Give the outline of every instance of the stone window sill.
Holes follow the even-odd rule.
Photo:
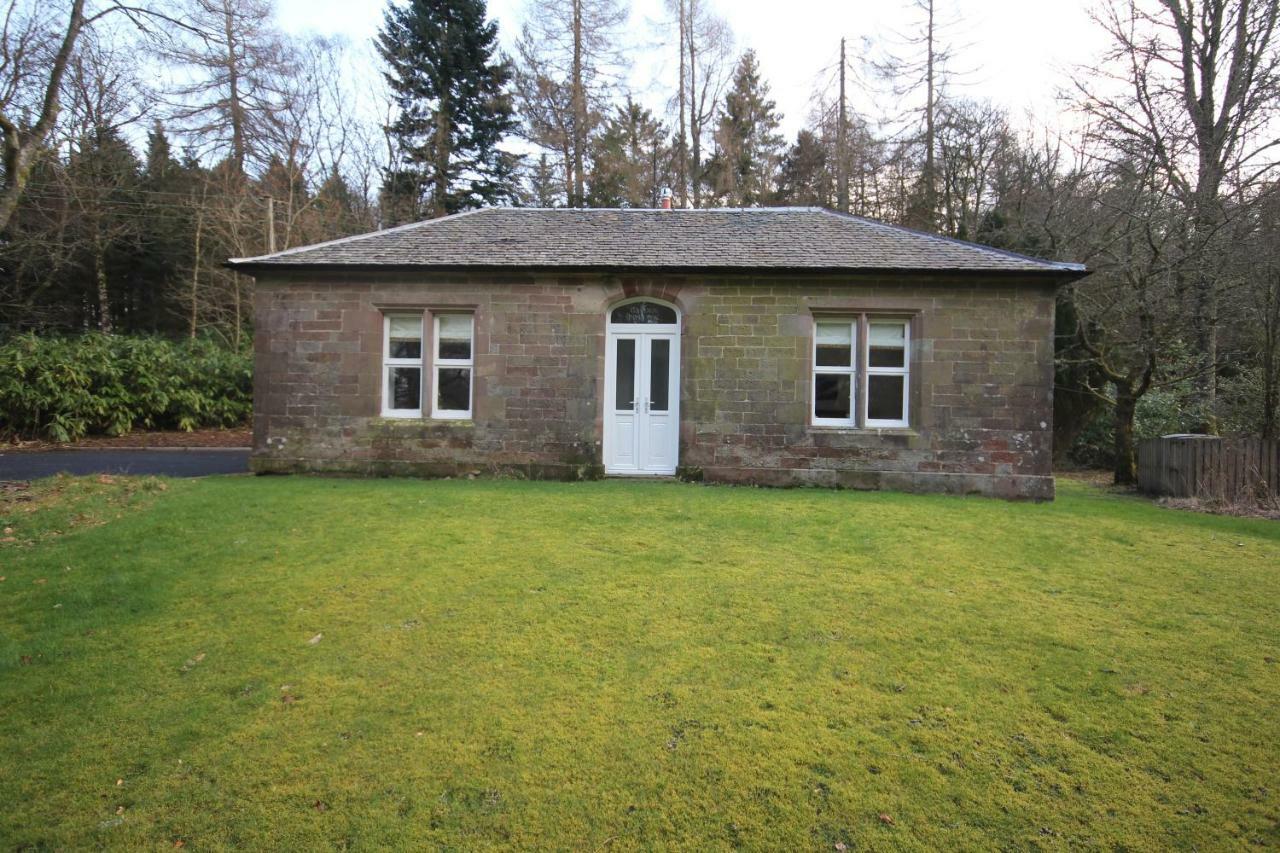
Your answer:
[[[815,425],[809,425],[807,428],[810,433],[817,433],[864,436],[895,436],[918,437],[920,432],[910,427],[876,427],[870,428]]]
[[[400,417],[376,416],[371,419],[371,425],[394,427],[399,426],[412,427],[435,426],[451,426],[474,427],[474,420],[468,419],[417,417]]]

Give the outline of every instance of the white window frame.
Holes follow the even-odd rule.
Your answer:
[[[432,373],[431,394],[430,398],[431,406],[430,410],[433,418],[456,420],[471,420],[474,404],[475,368],[475,312],[453,311],[444,311],[433,314],[431,353]],[[466,316],[470,322],[470,357],[466,359],[444,359],[439,356],[440,330],[440,321],[442,316]],[[439,371],[443,368],[466,368],[469,374],[468,389],[468,404],[466,410],[448,410],[440,408],[438,399],[439,379]]]
[[[910,407],[911,321],[906,318],[866,315],[866,329],[864,349],[862,355],[867,380],[863,382],[862,399],[862,411],[867,415],[864,419],[865,426],[870,429],[881,428],[904,428],[909,425]],[[898,376],[903,377],[902,419],[873,419],[869,417],[869,395],[870,377],[875,375]],[[869,329],[873,323],[878,324],[900,324],[903,328],[903,365],[899,367],[872,367],[870,361],[871,334]]]
[[[423,313],[406,311],[389,311],[383,313],[383,360],[382,383],[382,416],[396,418],[422,418],[421,403],[426,392],[425,386],[427,342],[425,333],[426,325]],[[416,359],[392,358],[390,354],[390,332],[392,318],[414,318],[418,320],[420,332],[420,357]],[[392,408],[393,396],[391,390],[391,370],[396,367],[417,367],[419,371],[419,409],[400,409]]]
[[[809,415],[813,425],[852,428],[857,426],[857,405],[859,386],[858,366],[860,331],[860,318],[841,316],[815,316],[812,337]],[[850,375],[850,389],[849,400],[850,410],[848,418],[820,418],[815,415],[816,395],[816,382],[819,374],[830,375]],[[818,338],[818,324],[847,324],[850,328],[850,340],[851,364],[847,366],[819,366],[817,362]]]

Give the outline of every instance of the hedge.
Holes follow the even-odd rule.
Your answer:
[[[176,342],[153,336],[125,336],[91,333],[75,336],[39,336],[29,332],[0,343],[0,436],[71,441],[89,434],[121,435],[135,428],[192,430],[199,427],[225,427],[245,423],[252,411],[252,353],[232,350],[205,339]]]

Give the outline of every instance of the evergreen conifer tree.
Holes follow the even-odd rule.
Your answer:
[[[400,153],[400,160],[384,178],[383,199],[390,218],[397,220],[424,214],[440,216],[487,204],[512,203],[516,198],[516,158],[497,146],[516,125],[508,89],[511,73],[508,62],[497,54],[497,23],[486,20],[486,0],[412,0],[404,5],[389,4],[376,44],[388,69],[383,73],[392,90],[399,114],[388,129]]]

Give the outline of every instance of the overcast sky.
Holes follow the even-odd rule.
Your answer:
[[[1054,96],[1070,83],[1073,66],[1093,58],[1103,45],[1097,26],[1088,16],[1095,0],[938,0],[939,17],[955,22],[947,35],[956,50],[955,68],[967,72],[953,87],[954,92],[1003,104],[1020,120],[1028,111],[1041,123],[1058,126],[1060,107]],[[814,89],[834,74],[841,36],[848,38],[850,60],[856,65],[868,42],[890,48],[919,27],[920,15],[910,0],[708,0],[718,13],[731,23],[738,51],[755,48],[790,138],[804,125]],[[627,37],[636,59],[627,82],[640,100],[661,114],[674,86],[676,54],[662,26],[665,16],[662,0],[633,0]],[[356,49],[363,50],[380,25],[383,4],[374,0],[278,0],[281,22],[290,32],[345,36]],[[503,46],[510,52],[526,8],[533,0],[489,0],[490,16],[497,19]],[[873,103],[851,82],[854,107],[873,114],[887,109],[883,96]],[[377,70],[370,54],[367,74]]]

